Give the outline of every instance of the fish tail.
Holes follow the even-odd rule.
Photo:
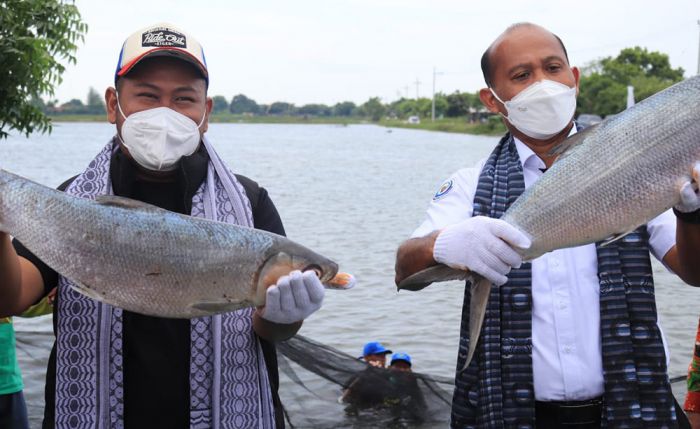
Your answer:
[[[469,366],[473,358],[482,327],[488,301],[492,285],[490,281],[484,277],[473,274],[471,277],[471,294],[469,320],[469,346],[467,356],[464,365],[459,371],[460,373],[466,370]]]

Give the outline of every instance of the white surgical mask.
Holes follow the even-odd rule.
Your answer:
[[[508,101],[502,101],[491,88],[489,88],[496,99],[503,103],[509,116],[504,116],[513,126],[526,135],[535,139],[542,140],[548,139],[562,131],[569,123],[573,117],[576,107],[576,89],[555,81],[543,80],[530,85]]]
[[[175,169],[176,163],[184,156],[191,155],[198,147],[200,140],[199,128],[204,122],[206,111],[198,125],[192,119],[167,107],[158,107],[133,113],[127,117],[123,112],[117,97],[119,111],[125,119],[122,125],[120,139],[135,161],[146,169],[157,171],[169,171]]]

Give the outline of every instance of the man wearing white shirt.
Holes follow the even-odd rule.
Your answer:
[[[452,427],[570,427],[585,428],[614,427],[676,427],[683,414],[676,413],[666,373],[666,355],[657,321],[648,251],[689,284],[700,284],[700,270],[691,257],[700,250],[700,199],[689,184],[683,186],[682,202],[673,214],[670,210],[636,231],[615,260],[594,244],[550,252],[525,265],[512,246],[529,247],[529,238],[498,218],[502,213],[493,212],[494,200],[509,205],[519,192],[533,184],[556,159],[547,155],[552,148],[577,131],[573,118],[580,71],[570,66],[562,40],[539,26],[527,23],[511,26],[489,46],[481,61],[487,87],[479,93],[488,110],[503,115],[508,131],[490,157],[473,168],[461,169],[442,185],[429,207],[426,219],[397,251],[396,283],[414,273],[437,263],[477,272],[500,287],[500,302],[486,318],[483,337],[469,369],[457,373],[452,416]],[[469,292],[465,297],[458,369],[462,367],[468,346]],[[619,283],[601,275],[600,264],[622,270]],[[694,177],[700,176],[700,169],[695,168]],[[502,175],[492,173],[502,167]],[[625,262],[635,257],[635,265]]]

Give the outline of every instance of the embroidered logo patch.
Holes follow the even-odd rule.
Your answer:
[[[444,182],[436,193],[433,198],[433,200],[436,200],[442,197],[448,193],[453,187],[453,180],[449,180],[445,182]]]
[[[186,49],[187,47],[185,34],[165,28],[158,28],[156,29],[152,29],[142,34],[142,47],[174,47]]]

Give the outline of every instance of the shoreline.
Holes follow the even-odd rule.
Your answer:
[[[362,118],[332,116],[328,117],[280,116],[254,116],[223,114],[212,114],[209,119],[210,123],[272,124],[333,124],[340,125],[363,124],[372,124],[389,128],[399,128],[454,133],[494,136],[499,136],[505,134],[505,127],[500,120],[495,126],[493,122],[485,123],[469,123],[463,118],[449,118],[437,119],[433,122],[429,120],[423,121],[419,124],[411,124],[402,120],[383,119],[377,122],[373,122]],[[53,124],[83,122],[106,122],[106,115],[94,115],[61,115],[49,116]]]

